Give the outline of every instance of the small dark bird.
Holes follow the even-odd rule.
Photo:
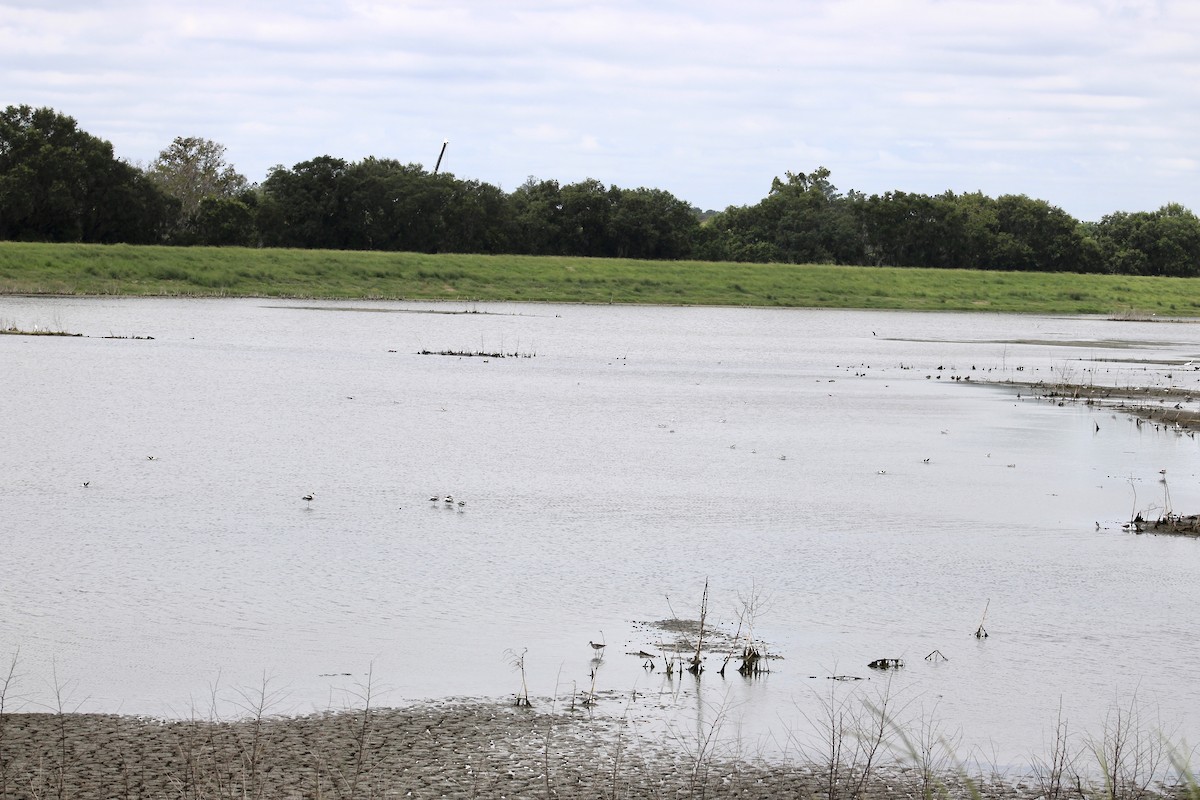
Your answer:
[[[314,498],[313,494],[309,493],[302,497],[303,500],[311,502]]]
[[[82,484],[83,487],[86,488],[89,486],[90,482],[91,481],[84,481]]]
[[[148,455],[150,456],[147,456],[147,459],[152,461],[156,459],[156,457],[152,455]]]

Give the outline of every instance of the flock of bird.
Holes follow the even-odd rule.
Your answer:
[[[448,506],[454,506],[463,507],[467,504],[462,500],[455,501],[452,495],[447,494],[443,497],[435,495],[429,498],[431,502],[442,502]],[[299,498],[306,502],[311,503],[314,499],[316,493],[310,492]],[[91,480],[82,481],[82,488],[89,488]],[[150,455],[146,458],[152,461],[156,460],[156,456]]]
[[[430,502],[442,502],[447,506],[454,506],[463,507],[467,504],[462,500],[455,501],[452,495],[447,494],[443,497],[436,495],[429,498]],[[302,500],[309,502],[313,501],[315,495],[311,492],[301,497]],[[86,481],[83,486],[87,486]]]

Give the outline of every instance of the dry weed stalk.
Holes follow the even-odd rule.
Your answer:
[[[525,664],[525,658],[528,648],[523,648],[519,655],[514,649],[508,649],[503,652],[512,668],[519,672],[521,680],[521,690],[516,699],[515,705],[519,707],[531,707],[526,679]]]
[[[1068,725],[1063,716],[1062,704],[1060,700],[1052,742],[1045,758],[1035,757],[1031,760],[1031,769],[1042,800],[1065,800],[1070,793],[1072,784],[1078,785],[1079,779],[1075,755],[1071,752]]]
[[[770,598],[764,595],[754,583],[748,595],[738,594],[739,606],[737,610],[738,626],[733,637],[734,644],[742,643],[740,653],[735,649],[726,655],[719,674],[724,677],[726,666],[734,658],[741,658],[741,663],[737,671],[745,677],[755,676],[770,671],[766,664],[766,655],[759,647],[754,638],[754,625],[758,616],[763,613],[770,602]]]
[[[708,579],[706,579],[702,596],[699,621],[698,635],[695,653],[692,658],[688,671],[698,677],[703,670],[701,653],[702,649],[707,612],[709,585]]]
[[[366,681],[358,683],[358,691],[352,693],[353,697],[360,701],[362,706],[362,720],[356,723],[352,738],[354,742],[354,763],[349,777],[339,772],[343,785],[348,791],[347,797],[352,800],[357,797],[360,781],[373,771],[375,765],[368,766],[366,762],[372,728],[371,724],[375,710],[372,704],[374,692],[373,663],[368,672]]]
[[[0,799],[9,797],[8,789],[10,782],[10,757],[7,752],[6,739],[7,716],[12,698],[10,693],[17,676],[16,672],[19,661],[19,648],[12,656],[8,670],[0,687]]]
[[[915,738],[897,724],[891,723],[900,743],[902,759],[915,771],[920,796],[925,800],[948,797],[950,793],[945,778],[954,775],[961,776],[975,795],[974,784],[966,776],[955,756],[960,737],[958,734],[948,735],[944,733],[936,716],[936,704],[928,713],[923,710],[917,720]]]
[[[1100,792],[1088,792],[1087,796],[1103,800],[1143,800],[1156,794],[1167,783],[1167,766],[1171,763],[1170,750],[1163,735],[1154,733],[1143,721],[1140,705],[1135,694],[1126,707],[1116,703],[1106,715],[1102,738],[1090,740],[1089,747],[1096,759],[1103,782]]]
[[[705,726],[701,713],[708,704],[698,704],[695,735],[685,737],[674,727],[668,727],[668,733],[681,749],[688,763],[687,790],[687,797],[704,798],[709,788],[709,774],[717,760],[720,736],[727,714],[727,699],[717,708],[711,722]]]
[[[240,780],[236,786],[232,783],[227,787],[244,798],[259,798],[264,796],[263,768],[265,752],[270,741],[267,726],[268,717],[286,696],[283,690],[270,688],[271,678],[264,672],[260,685],[255,690],[239,689],[237,705],[249,714],[249,737],[244,736],[240,726],[236,728],[235,738],[238,756]]]
[[[898,728],[893,720],[895,703],[889,678],[874,703],[866,701],[856,686],[840,699],[837,694],[843,684],[837,681],[830,681],[828,698],[822,698],[822,713],[818,718],[805,717],[817,735],[819,747],[815,749],[801,746],[799,750],[814,767],[821,778],[822,794],[826,800],[857,800],[867,796],[870,782],[898,737]]]

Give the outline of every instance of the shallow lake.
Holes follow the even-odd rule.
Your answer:
[[[176,715],[237,714],[266,684],[270,712],[301,713],[356,705],[366,684],[379,705],[453,696],[513,698],[522,683],[511,656],[522,652],[530,694],[542,705],[594,687],[601,708],[696,738],[719,727],[751,751],[779,752],[806,738],[830,705],[890,693],[898,717],[931,721],[960,748],[1011,767],[1044,750],[1060,708],[1074,731],[1099,737],[1111,709],[1137,707],[1145,725],[1174,739],[1200,740],[1196,587],[1200,585],[1200,540],[1123,532],[1133,510],[1200,512],[1197,440],[1101,406],[1057,405],[987,379],[1200,387],[1200,328],[1190,323],[975,314],[595,306],[2,297],[0,324],[82,332],[83,338],[0,335],[0,656],[17,661],[8,707]],[[707,580],[709,627],[731,635],[755,598],[752,633],[772,656],[769,675],[719,677],[722,655],[710,652],[701,679],[642,667],[671,637],[654,622],[698,618]],[[905,667],[883,673],[866,667],[875,658],[903,658]],[[470,357],[420,351],[504,354]],[[589,641],[606,645],[598,662]]]

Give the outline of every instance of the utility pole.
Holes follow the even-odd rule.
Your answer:
[[[448,144],[448,140],[444,140],[435,167],[433,174],[437,175]]]

